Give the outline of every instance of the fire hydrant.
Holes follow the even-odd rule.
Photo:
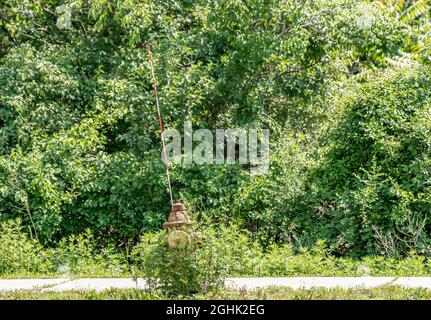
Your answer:
[[[168,221],[163,224],[164,228],[168,229],[168,235],[167,239],[169,247],[173,249],[182,249],[188,246],[191,242],[191,238],[188,232],[192,223],[188,218],[186,213],[186,209],[183,203],[178,202],[172,205],[172,209],[168,218]]]

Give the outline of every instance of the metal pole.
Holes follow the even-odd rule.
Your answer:
[[[147,46],[148,47],[149,61],[150,68],[152,76],[153,84],[154,94],[156,105],[158,116],[160,130],[161,134],[162,150],[165,163],[166,173],[170,198],[171,205],[173,205],[173,199],[172,192],[170,175],[167,155],[166,151],[165,142],[164,132],[162,119],[159,106],[159,102],[157,92],[157,83],[155,77],[153,62],[151,49],[151,45],[149,42]]]

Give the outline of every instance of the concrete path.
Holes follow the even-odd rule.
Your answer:
[[[0,280],[0,291],[19,290],[25,290],[36,289],[45,287],[58,285],[65,281],[69,279],[59,279],[5,279]]]
[[[146,287],[146,281],[142,278],[81,278],[64,282],[60,284],[45,288],[43,291],[56,291],[79,290],[92,290],[101,291],[114,288],[117,289],[135,289],[144,290]]]
[[[294,289],[302,288],[307,289],[319,287],[330,288],[369,288],[378,287],[384,285],[397,285],[410,288],[426,288],[431,289],[431,277],[287,277],[283,278],[228,278],[225,283],[226,287],[248,289],[248,290],[272,286],[277,286],[290,287]],[[81,290],[92,290],[101,291],[112,288],[119,289],[137,289],[142,290],[146,288],[146,281],[142,278],[86,278],[74,279],[61,278],[57,279],[10,279],[0,280],[0,291],[29,290],[56,291]]]
[[[255,289],[260,287],[279,286],[290,287],[294,289],[301,289],[299,288],[308,289],[317,287],[334,288],[338,287],[347,288],[361,287],[366,288],[376,287],[392,283],[394,281],[395,277],[290,277],[288,278],[232,278],[226,280],[226,285],[232,287],[247,289]]]
[[[399,277],[394,281],[393,285],[398,285],[403,287],[414,288],[424,288],[431,289],[431,277]]]

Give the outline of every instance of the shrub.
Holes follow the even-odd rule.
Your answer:
[[[165,231],[154,234],[147,234],[143,236],[140,243],[134,248],[132,253],[138,264],[138,270],[144,274],[151,288],[159,288],[170,294],[189,294],[199,292],[205,292],[218,289],[222,286],[227,275],[238,274],[252,274],[261,255],[261,251],[256,244],[251,243],[249,238],[234,226],[216,228],[205,226],[191,232],[193,240],[190,246],[181,250],[170,249],[167,244]]]
[[[55,265],[51,258],[52,251],[45,249],[39,244],[37,240],[31,239],[28,236],[23,230],[20,219],[4,221],[0,223],[0,274],[3,275],[17,274],[21,275],[40,274],[55,272]]]
[[[20,276],[25,275],[54,274],[65,276],[76,275],[100,275],[113,276],[126,273],[129,267],[126,255],[121,250],[109,245],[99,248],[95,239],[89,230],[83,234],[75,235],[62,239],[57,246],[51,248],[43,247],[38,240],[29,238],[27,233],[21,223],[20,219],[0,222],[0,275],[16,275]]]
[[[127,271],[128,267],[127,257],[119,249],[106,244],[103,248],[98,248],[97,243],[89,229],[85,233],[77,235],[73,235],[67,238],[62,239],[58,245],[54,250],[55,254],[52,258],[58,267],[57,272],[64,275],[72,274],[81,276],[86,275],[100,275],[113,276],[123,274]]]
[[[431,137],[431,124],[429,117],[431,110],[430,70],[425,68],[403,68],[398,70],[384,73],[371,82],[356,88],[353,93],[341,100],[344,110],[343,114],[339,122],[324,139],[328,146],[328,150],[321,164],[311,175],[302,201],[308,204],[308,209],[298,214],[298,218],[294,220],[310,239],[325,238],[340,253],[368,254],[379,253],[388,255],[402,253],[415,249],[420,253],[430,253],[431,239],[428,235],[431,226],[429,216],[431,189],[429,182],[431,174]]]

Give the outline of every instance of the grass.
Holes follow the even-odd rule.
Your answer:
[[[183,296],[169,297],[158,292],[141,290],[128,290],[114,289],[97,292],[93,290],[83,291],[47,292],[42,292],[38,290],[22,290],[11,292],[0,292],[0,299],[3,300],[154,300],[174,298],[174,299],[193,300],[220,300],[222,299],[235,300],[239,299],[244,300],[371,300],[427,300],[431,299],[431,290],[422,288],[403,288],[399,286],[388,285],[380,287],[367,289],[363,288],[349,289],[338,288],[332,289],[319,288],[311,289],[293,289],[285,287],[273,287],[248,291],[244,290],[223,290],[219,292],[192,296]]]

